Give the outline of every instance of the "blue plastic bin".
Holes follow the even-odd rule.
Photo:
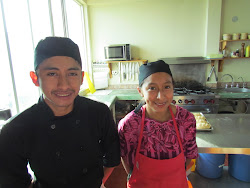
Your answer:
[[[235,154],[230,154],[228,159],[229,169],[229,174],[235,178],[242,181],[249,182],[250,182],[250,157],[249,155]]]
[[[218,178],[222,176],[224,163],[225,159],[225,154],[209,154],[199,153],[199,157],[197,158],[196,167],[197,172],[201,175],[207,178]]]

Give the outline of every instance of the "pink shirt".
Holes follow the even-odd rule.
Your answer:
[[[145,123],[143,133],[142,143],[141,144],[140,153],[151,158],[158,159],[167,159],[176,157],[181,151],[172,119],[166,122],[159,122],[155,120],[145,117]],[[134,162],[135,154],[138,142],[139,135],[141,124],[142,112],[142,108],[137,114],[133,111],[126,115],[119,123],[118,128],[120,140],[121,157],[125,157],[125,159],[132,169]],[[196,143],[196,122],[194,117],[192,113],[181,107],[177,106],[176,107],[177,110],[175,118],[180,134],[181,140],[183,147],[185,157],[190,159],[194,159],[198,157],[198,149]]]

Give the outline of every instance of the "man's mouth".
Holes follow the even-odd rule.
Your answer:
[[[56,94],[57,96],[64,97],[71,95],[69,94]]]

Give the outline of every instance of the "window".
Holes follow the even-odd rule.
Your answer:
[[[34,48],[40,40],[48,36],[65,36],[70,38],[79,45],[83,66],[83,70],[87,70],[86,47],[83,7],[84,5],[78,3],[72,0],[51,0],[45,1],[23,0],[16,1],[0,0],[1,11],[0,15],[0,81],[1,85],[0,100],[0,109],[5,108],[11,109],[13,115],[26,109],[37,102],[40,94],[38,88],[34,86],[29,76],[29,72],[34,69],[33,64]]]

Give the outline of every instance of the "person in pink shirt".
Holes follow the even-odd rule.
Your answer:
[[[174,82],[171,71],[168,64],[161,60],[141,65],[139,71],[139,84],[138,91],[145,101],[137,106],[135,110],[127,114],[124,118],[120,120],[118,127],[122,162],[125,169],[128,174],[128,180],[127,187],[136,188],[142,187],[147,188],[153,187],[160,188],[170,187],[181,188],[188,187],[185,170],[186,166],[194,159],[198,157],[198,150],[196,142],[196,122],[193,114],[181,107],[172,104],[174,89]]]

